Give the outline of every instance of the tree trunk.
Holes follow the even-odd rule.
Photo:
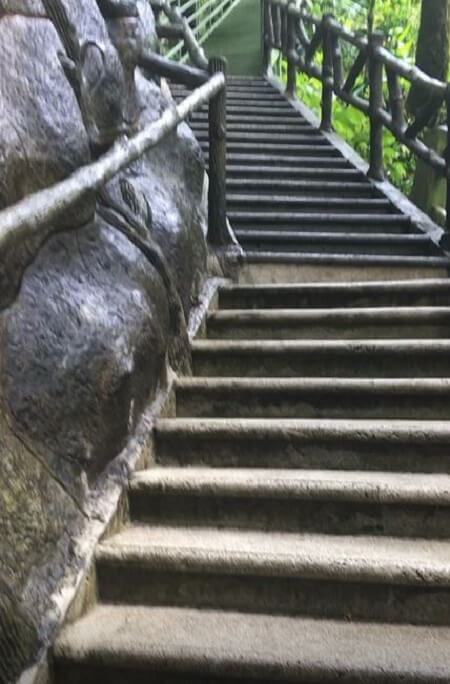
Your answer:
[[[449,0],[422,0],[420,27],[416,55],[416,65],[428,74],[441,80],[447,80],[449,57],[449,30],[450,4]],[[407,103],[408,110],[412,115],[416,116],[428,101],[429,97],[420,86],[412,86],[410,92]]]

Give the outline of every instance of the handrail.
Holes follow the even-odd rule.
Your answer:
[[[292,98],[296,97],[296,75],[298,70],[322,82],[321,129],[328,132],[332,131],[333,96],[358,109],[370,118],[370,159],[368,175],[375,180],[384,181],[383,150],[383,128],[388,129],[399,143],[405,146],[416,156],[447,179],[447,230],[450,231],[450,88],[449,84],[431,77],[419,68],[397,58],[383,46],[384,36],[377,31],[368,39],[351,33],[338,23],[331,14],[315,17],[297,5],[295,0],[261,0],[262,20],[263,65],[265,73],[271,69],[271,50],[278,50],[287,62],[287,77],[286,94]],[[448,146],[444,157],[428,147],[418,136],[446,101]],[[406,120],[400,79],[404,79],[421,89],[424,94],[424,106],[409,126]],[[341,47],[341,42],[357,48],[358,53],[349,73],[345,79]],[[369,95],[368,99],[356,95],[353,90],[356,80],[367,64],[369,77]],[[322,49],[322,63],[314,63],[314,56]],[[387,82],[387,103],[384,96],[383,85],[385,74]]]
[[[94,162],[79,168],[66,179],[48,188],[36,192],[0,212],[0,251],[6,253],[18,240],[22,242],[39,236],[43,239],[58,231],[55,221],[65,212],[86,196],[100,190],[114,176],[157,144],[172,131],[196,109],[207,102],[214,102],[225,90],[225,73],[218,72],[213,74],[206,83],[195,90],[179,104],[167,108],[158,120],[148,125],[141,131],[132,137],[119,139],[111,149]],[[209,217],[208,238],[212,244],[222,244],[227,233],[226,218],[213,212]],[[222,187],[224,183],[220,176],[224,169],[216,169],[210,165],[210,187],[217,180],[211,173],[219,174],[218,187]],[[212,135],[210,142],[211,149],[210,154],[214,155],[215,137]],[[211,115],[213,130],[222,123],[215,121]]]
[[[167,50],[165,57],[179,61],[184,62],[189,58],[197,67],[204,68],[201,64],[202,56],[198,61],[198,55],[192,53],[191,46],[195,43],[200,47],[241,0],[207,0],[202,4],[198,6],[198,0],[188,0],[182,3],[178,8],[169,0],[150,0],[153,9],[164,16],[172,23],[183,23],[183,36],[179,37],[167,35],[161,36],[170,42],[176,41],[174,45]],[[164,24],[161,24],[161,35],[164,31],[163,28]]]

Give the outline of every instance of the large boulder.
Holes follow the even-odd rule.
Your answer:
[[[167,357],[175,365],[185,363],[188,354],[185,323],[202,285],[206,270],[204,168],[199,146],[188,127],[183,124],[159,145],[109,183],[98,200],[92,195],[53,225],[44,226],[40,238],[0,253],[0,466],[0,682],[11,682],[39,657],[60,618],[54,596],[70,571],[74,576],[85,561],[76,540],[89,523],[88,499],[95,490],[101,496],[101,476],[128,443],[143,411],[165,381]],[[118,30],[104,19],[95,0],[62,0],[64,15],[80,47],[81,63],[73,64],[70,42],[46,10],[51,4],[37,0],[0,0],[0,208],[9,206],[30,193],[67,177],[73,170],[95,158],[122,130],[134,131],[155,120],[171,103],[156,81],[150,82],[130,64],[129,55],[122,54]],[[155,23],[149,4],[138,0],[136,26],[154,28],[146,33],[145,50],[156,45]]]

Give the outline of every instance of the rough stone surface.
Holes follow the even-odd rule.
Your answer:
[[[161,146],[118,176],[98,199],[91,196],[53,226],[45,226],[39,239],[0,254],[0,536],[0,682],[12,682],[37,658],[58,618],[54,596],[68,569],[75,574],[83,561],[75,540],[89,517],[86,502],[106,467],[127,444],[144,409],[164,382],[167,355],[174,364],[187,362],[185,321],[202,285],[206,265],[204,187],[204,167],[199,147],[187,126],[182,124]],[[156,47],[155,21],[149,3],[137,0],[138,16],[119,20],[101,15],[104,3],[93,0],[75,1],[1,0],[0,9],[0,209],[11,205],[25,196],[62,179],[106,149],[121,132],[133,133],[158,117],[170,102],[156,81],[149,82],[135,68],[139,51]],[[123,226],[151,248],[152,261],[123,235]]]

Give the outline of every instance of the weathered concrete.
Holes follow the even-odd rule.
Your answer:
[[[450,502],[450,477],[444,474],[428,475],[423,474],[324,470],[290,470],[263,468],[213,468],[193,466],[186,468],[164,466],[138,473],[132,478],[130,492],[130,518],[138,524],[144,523],[183,526],[251,529],[333,534],[434,538],[449,539],[448,519]]]
[[[219,294],[220,307],[224,309],[245,308],[249,309],[284,308],[327,308],[331,306],[342,307],[358,307],[446,306],[450,301],[450,281],[447,277],[440,279],[412,279],[404,281],[349,282],[297,283],[289,283],[254,285],[243,285],[231,284],[221,287]]]
[[[337,377],[323,378],[196,378],[179,379],[176,384],[176,409],[178,417],[223,418],[357,418],[422,419],[447,419],[450,414],[450,379],[357,379]]]
[[[447,683],[450,666],[448,643],[450,632],[449,628],[430,628],[312,620],[227,612],[117,606],[102,606],[68,630],[58,646],[59,669],[67,684],[74,684],[82,680],[90,684],[97,681],[99,665],[114,684],[122,682],[125,675],[129,682],[144,683],[152,674],[165,683],[177,681],[177,676],[192,684],[201,676],[228,682],[237,681],[306,681],[312,684],[340,681],[356,684],[362,682],[381,684],[403,681],[409,684]]]

